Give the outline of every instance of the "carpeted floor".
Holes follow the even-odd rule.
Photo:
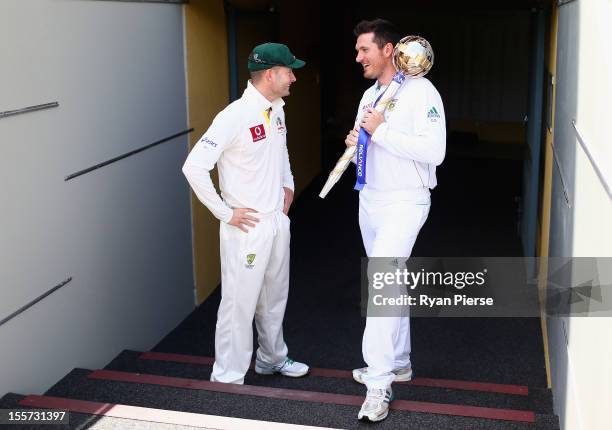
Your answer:
[[[290,356],[316,367],[347,369],[363,365],[361,350],[361,336],[365,320],[360,315],[360,298],[359,275],[360,259],[364,254],[357,219],[358,195],[353,189],[354,173],[349,170],[324,201],[317,196],[325,177],[317,178],[303,193],[292,208],[291,288],[284,326],[285,338],[290,350]],[[465,158],[449,158],[438,170],[438,186],[432,193],[432,206],[429,218],[422,230],[414,248],[413,256],[521,256],[521,248],[517,230],[518,211],[515,197],[520,195],[522,163],[518,161]],[[546,383],[542,339],[539,320],[535,318],[413,318],[411,324],[413,368],[418,376],[519,384],[543,388]],[[220,295],[218,290],[178,327],[157,345],[155,350],[200,355],[214,355],[214,328]]]

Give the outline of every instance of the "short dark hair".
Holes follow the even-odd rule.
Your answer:
[[[260,81],[266,70],[258,70],[256,71],[249,71],[250,76],[252,83],[256,83]]]
[[[381,50],[388,42],[394,45],[400,40],[400,34],[396,27],[390,22],[383,19],[377,18],[373,20],[363,20],[357,24],[354,30],[354,35],[358,38],[361,34],[370,33],[374,34],[373,40]]]

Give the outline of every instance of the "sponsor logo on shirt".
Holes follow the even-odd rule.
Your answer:
[[[393,111],[395,108],[399,99],[395,98],[384,102],[379,102],[377,106],[382,106],[386,104],[386,110],[389,111]],[[362,106],[362,111],[366,111],[367,110],[374,105],[374,101],[369,103]]]
[[[201,141],[205,144],[216,148],[218,144],[208,138],[207,137],[203,137]]]
[[[249,269],[253,269],[254,267],[253,261],[254,262],[256,255],[257,254],[247,254],[246,259],[247,264],[245,264],[245,267]]]
[[[362,146],[358,146],[357,165],[357,173],[358,177],[363,175],[363,163],[364,151],[364,147]]]
[[[438,112],[435,107],[433,107],[428,111],[427,116],[427,118],[431,120],[431,122],[436,122],[440,117],[439,113]]]
[[[265,130],[263,124],[260,124],[249,128],[250,131],[252,136],[253,142],[257,142],[258,141],[266,138]]]
[[[371,102],[362,106],[362,111],[366,111],[368,108],[373,107],[374,102]]]

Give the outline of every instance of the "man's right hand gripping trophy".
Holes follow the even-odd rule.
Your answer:
[[[428,73],[433,64],[434,58],[434,53],[428,41],[419,36],[406,36],[399,41],[394,48],[393,57],[393,63],[397,71],[391,82],[380,99],[379,99],[374,108],[380,112],[384,112],[389,102],[394,96],[406,78],[414,78],[421,77]],[[349,146],[345,151],[336,164],[329,176],[319,195],[323,199],[339,179],[344,172],[355,155],[356,150],[356,146]],[[363,134],[369,139],[366,130],[360,129],[360,139]]]

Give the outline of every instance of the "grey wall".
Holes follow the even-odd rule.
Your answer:
[[[610,82],[612,47],[608,44],[612,37],[612,28],[609,24],[612,17],[612,4],[608,0],[570,1],[559,7],[554,143],[558,164],[554,162],[551,212],[550,257],[612,257],[612,203],[577,137],[572,121],[576,122],[577,127],[597,162],[608,171],[610,164],[610,132],[607,123],[612,86]],[[559,415],[562,429],[599,429],[608,428],[612,419],[612,409],[601,406],[611,404],[612,346],[612,319],[600,317],[595,312],[587,317],[560,317],[547,319],[552,383],[555,412]],[[612,272],[609,261],[601,259],[593,276],[604,286],[611,284]],[[572,272],[565,281],[571,285],[578,285],[585,280]],[[612,301],[609,288],[602,288],[602,301],[609,305]]]
[[[579,54],[578,49],[579,20],[578,15],[578,3],[564,5],[559,11],[556,89],[554,148],[556,159],[553,163],[553,181],[551,207],[550,255],[554,257],[561,257],[572,256],[573,207],[575,194],[575,161],[577,144],[572,126],[571,120],[576,118],[577,110],[578,78],[578,66],[576,59]],[[569,202],[565,199],[567,194]]]
[[[35,393],[44,390],[75,366],[92,368],[103,365],[123,348],[149,349],[194,307],[189,193],[179,169],[187,153],[186,135],[65,183],[67,175],[188,128],[187,123],[184,63],[182,6],[169,4],[60,0],[3,0],[0,4],[0,29],[2,68],[0,83],[0,112],[57,100],[59,108],[0,119],[0,320],[71,275],[73,281],[0,328],[0,396],[6,392]]]

